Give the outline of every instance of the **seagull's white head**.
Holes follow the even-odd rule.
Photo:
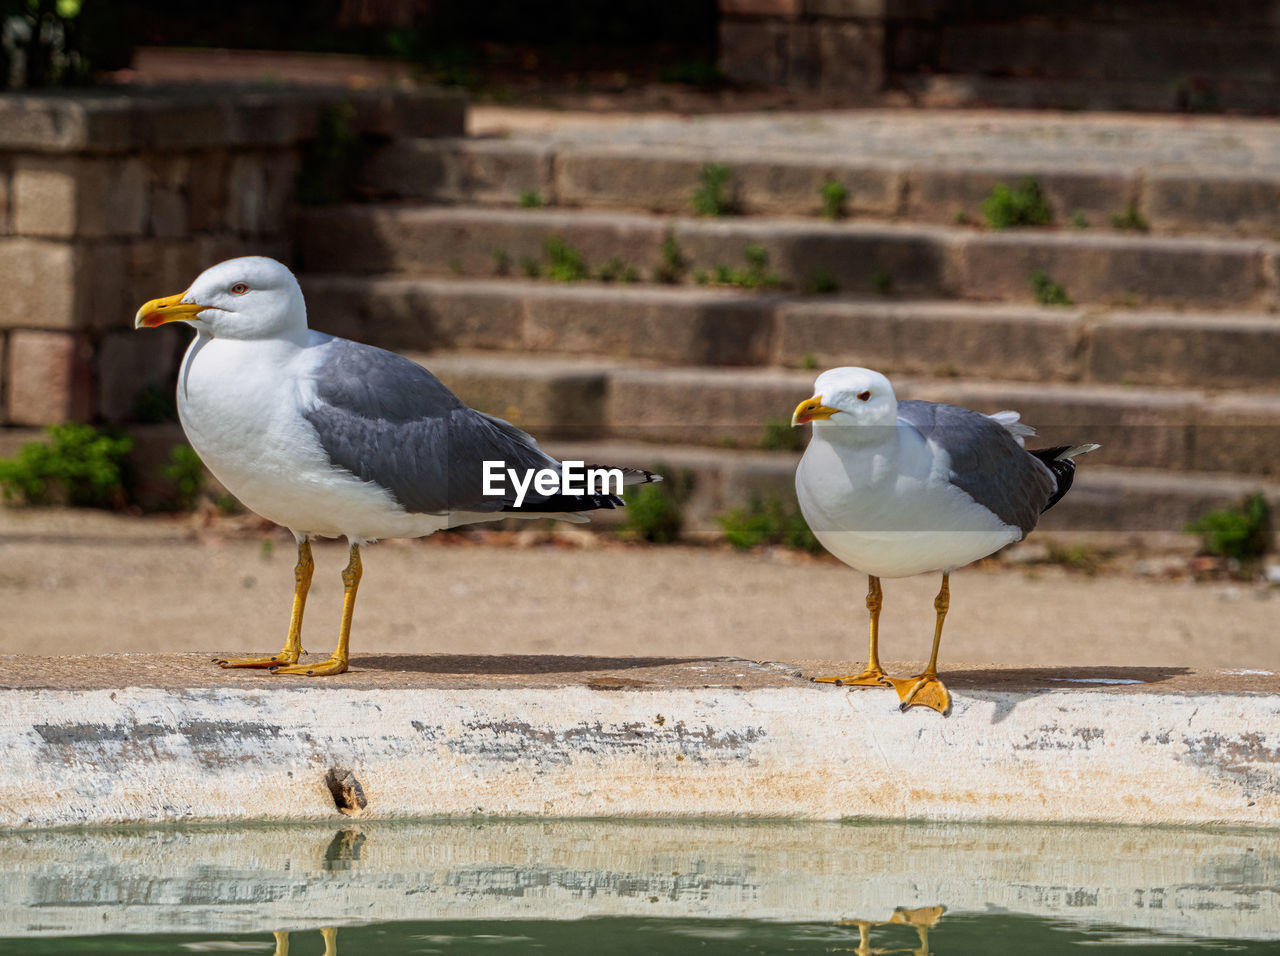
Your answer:
[[[305,305],[301,290],[293,274],[282,264],[267,257],[244,257],[224,261],[202,272],[185,292],[150,301],[137,310],[135,328],[153,328],[173,321],[183,321],[214,338],[249,339],[274,338],[305,331],[307,327]]]
[[[884,375],[868,369],[857,367],[840,367],[823,372],[815,382],[813,396],[798,405],[792,417],[792,426],[813,422],[815,427],[833,425],[870,425],[891,426],[897,423],[897,400],[891,384]]]

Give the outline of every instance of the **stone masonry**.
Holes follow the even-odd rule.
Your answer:
[[[432,91],[251,90],[211,87],[180,91],[101,91],[0,96],[0,283],[6,291],[0,306],[0,425],[37,426],[73,419],[118,422],[139,417],[139,401],[172,380],[185,335],[133,335],[132,316],[142,301],[182,290],[202,268],[234,255],[261,254],[291,258],[296,183],[326,111],[341,110],[340,135],[370,140],[461,133],[464,110],[462,99]]]
[[[1194,112],[1239,111],[1271,115],[1280,107],[1280,31],[1276,0],[1237,0],[1227,5],[1168,0],[1157,3],[1110,3],[1094,0],[1068,4],[1031,0],[978,4],[942,0],[720,0],[719,69],[736,82],[817,93],[844,106],[878,102],[882,96],[933,106],[981,105]]]

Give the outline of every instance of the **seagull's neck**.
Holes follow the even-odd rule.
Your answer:
[[[316,342],[317,337],[321,335],[304,326],[299,328],[291,328],[259,337],[219,335],[205,329],[198,330],[198,337],[216,341],[248,343],[260,343],[283,347],[304,348]]]
[[[835,445],[847,447],[878,447],[883,448],[897,445],[900,440],[899,428],[896,421],[877,423],[842,424],[834,422],[825,422],[815,427],[814,436]]]

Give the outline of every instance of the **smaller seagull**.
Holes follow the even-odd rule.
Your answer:
[[[821,544],[845,563],[869,576],[866,605],[870,614],[870,638],[867,668],[859,674],[815,679],[842,685],[891,685],[898,691],[901,709],[923,704],[945,715],[951,711],[951,696],[936,671],[943,624],[949,605],[950,572],[1023,538],[1035,527],[1040,514],[1061,499],[1071,485],[1075,469],[1074,457],[1098,449],[1097,443],[1026,451],[1022,437],[1036,434],[1011,410],[987,415],[953,405],[898,400],[887,377],[866,368],[844,367],[825,371],[816,379],[813,396],[796,406],[791,425],[814,423],[813,434],[796,472],[796,490],[802,513]],[[907,576],[941,570],[943,583],[934,603],[937,616],[931,656],[923,673],[904,679],[887,677],[878,656],[878,622],[883,600],[880,578]]]
[[[621,485],[661,480],[645,470],[584,465],[575,474],[540,449],[532,437],[503,420],[467,407],[425,368],[397,354],[308,329],[302,290],[283,264],[260,256],[223,261],[202,273],[186,291],[146,303],[136,314],[135,328],[152,328],[179,320],[197,331],[182,361],[177,386],[177,408],[186,436],[207,467],[246,507],[292,531],[299,546],[292,611],[285,647],[275,656],[219,659],[223,667],[269,668],[274,674],[337,675],[347,670],[350,628],[361,571],[360,545],[380,538],[426,536],[442,529],[511,516],[584,522],[587,511],[622,506]],[[344,597],[337,647],[328,661],[301,665],[301,624],[314,566],[309,542],[315,536],[348,538],[349,562],[342,574]]]

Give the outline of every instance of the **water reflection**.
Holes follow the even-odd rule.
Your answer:
[[[825,947],[827,952],[846,952],[862,956],[933,956],[929,946],[929,930],[936,925],[946,909],[943,905],[909,910],[897,907],[888,920],[878,921],[855,919],[838,920],[834,925],[855,927],[858,931],[859,941],[856,947]],[[908,926],[915,930],[917,937],[917,945],[913,947],[889,946],[872,946],[871,932],[875,927]],[[323,956],[338,956],[336,927],[321,930],[324,947]],[[289,956],[290,946],[290,932],[274,931],[273,935],[275,946],[273,956]]]
[[[841,925],[855,926],[860,934],[857,949],[847,950],[861,956],[886,956],[890,954],[906,954],[910,956],[931,956],[928,939],[928,931],[936,925],[947,908],[943,906],[932,906],[909,910],[898,907],[888,920],[877,922],[859,919],[839,921]],[[915,948],[888,947],[872,947],[871,942],[871,932],[872,928],[906,924],[917,932],[918,944]]]
[[[324,946],[323,956],[338,956],[337,941],[337,928],[327,928],[320,930]],[[290,948],[290,933],[285,931],[275,931],[273,934],[275,945],[273,956],[289,956]]]
[[[337,954],[337,928],[412,922],[623,920],[799,924],[828,928],[827,947],[854,953],[929,953],[931,933],[950,933],[968,917],[1001,914],[1083,926],[1109,926],[1189,938],[1280,940],[1280,831],[978,825],[474,820],[453,822],[172,828],[107,831],[11,831],[0,833],[0,939],[145,933],[276,934],[276,953],[287,954],[290,933],[321,931],[328,956]]]

